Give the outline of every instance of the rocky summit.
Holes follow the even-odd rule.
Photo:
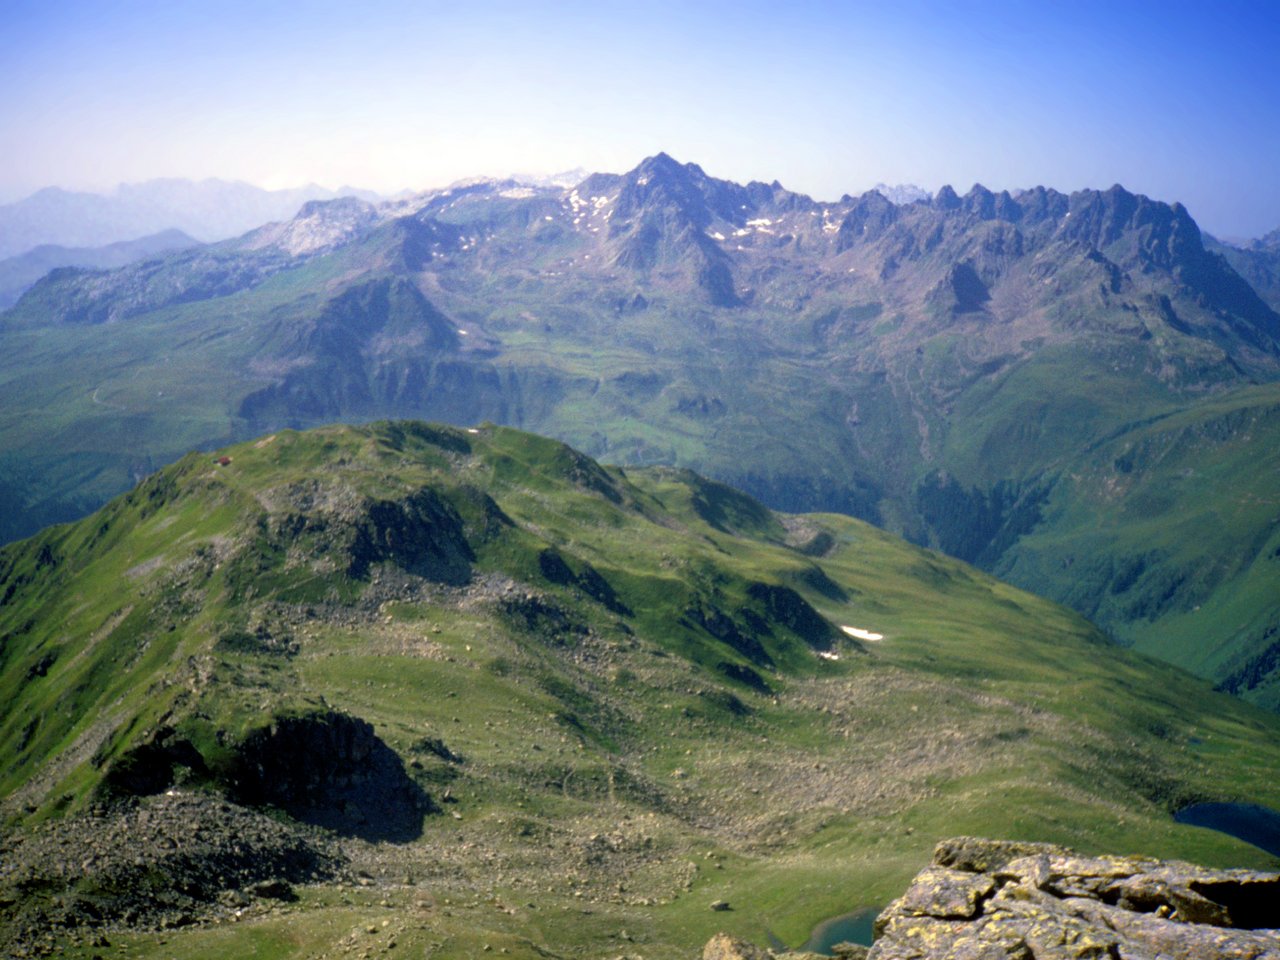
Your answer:
[[[1051,844],[996,841],[962,837],[939,842],[930,865],[918,874],[906,892],[877,917],[873,946],[837,945],[837,956],[884,960],[1078,960],[1097,957],[1124,960],[1269,960],[1280,957],[1280,875],[1236,869],[1214,870],[1188,863],[1131,856],[1082,856],[1068,848]],[[756,960],[771,954],[722,933],[705,945],[703,960]]]

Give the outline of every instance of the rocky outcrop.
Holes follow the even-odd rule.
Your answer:
[[[401,758],[377,736],[368,721],[329,710],[295,717],[277,717],[269,726],[250,733],[239,748],[239,764],[231,794],[244,805],[277,807],[300,821],[371,841],[407,842],[421,835],[423,814],[439,811],[432,799],[408,776]]]
[[[1117,856],[1086,857],[1060,846],[960,838],[939,843],[932,865],[921,871],[905,894],[879,915],[870,960],[929,960],[946,957],[979,960],[1046,960],[1050,958],[1116,958],[1126,960],[1208,960],[1232,958],[1280,960],[1280,932],[1264,927],[1280,923],[1280,875],[1238,870],[1213,870],[1186,863]]]
[[[996,841],[963,837],[939,842],[931,864],[919,873],[903,896],[889,905],[876,920],[873,946],[838,945],[836,955],[886,960],[1280,960],[1280,914],[1280,875],[1242,870],[1216,870],[1176,861],[1161,861],[1135,856],[1082,856],[1065,847],[1048,844]],[[764,960],[777,955],[721,933],[704,947],[703,960]]]

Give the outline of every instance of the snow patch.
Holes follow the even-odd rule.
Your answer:
[[[885,639],[883,634],[873,632],[857,627],[842,625],[841,628],[843,632],[855,638],[867,641],[879,641]]]

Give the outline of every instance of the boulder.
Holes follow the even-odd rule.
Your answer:
[[[876,939],[867,960],[930,960],[944,957],[977,960],[1080,960],[1111,957],[1127,960],[1280,960],[1280,932],[1265,927],[1280,923],[1280,875],[1241,870],[1214,870],[1186,863],[1119,856],[1085,857],[1059,846],[958,838],[938,844],[933,864],[919,873],[909,889],[876,919]]]
[[[1132,856],[1083,856],[1063,846],[960,837],[937,844],[932,864],[921,871],[904,894],[882,912],[875,922],[875,942],[869,949],[844,944],[836,948],[836,956],[874,960],[1280,960],[1280,878],[1280,874],[1238,870],[1215,870],[1187,863]],[[769,952],[721,933],[706,945],[702,960],[767,960]]]
[[[736,938],[724,933],[718,933],[704,947],[701,960],[771,960],[768,952],[746,941]]]

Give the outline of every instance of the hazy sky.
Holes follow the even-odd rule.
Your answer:
[[[464,176],[587,169],[622,171],[660,149],[724,178],[774,180],[823,200],[863,191],[878,182],[1001,189],[1042,184],[1064,190],[1121,184],[1160,199],[1183,201],[1206,229],[1226,236],[1257,236],[1280,225],[1280,0],[943,2],[592,2],[588,3],[420,2],[307,3],[92,0],[0,0],[0,201],[11,201],[49,184],[89,190],[162,176],[238,178],[269,187],[350,184],[384,191],[439,186]]]

